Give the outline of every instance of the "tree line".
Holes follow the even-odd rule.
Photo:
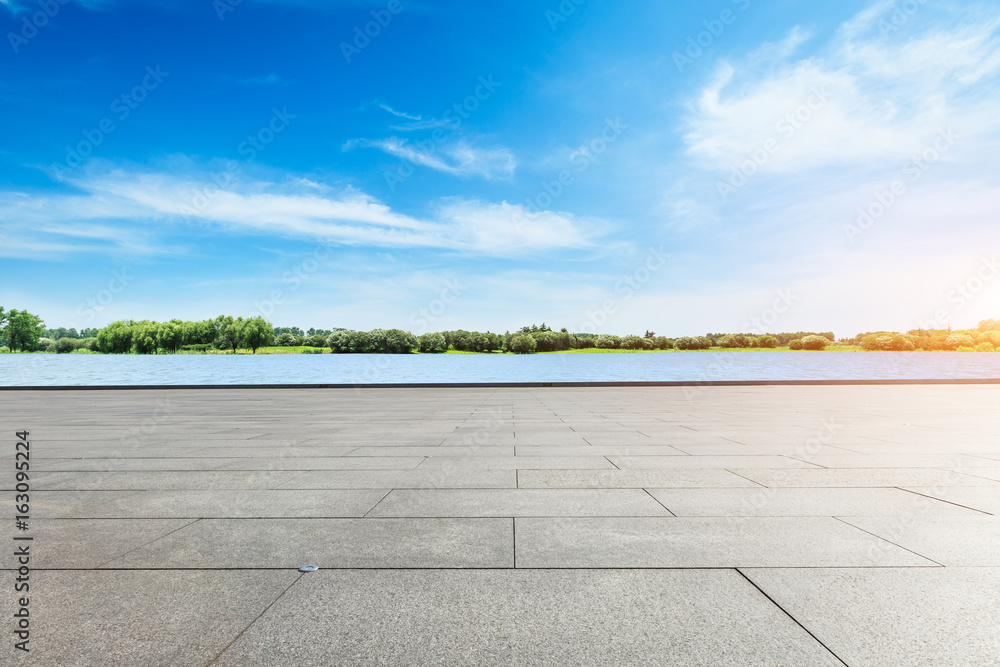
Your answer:
[[[0,348],[16,352],[43,351],[65,353],[81,350],[110,354],[143,354],[248,350],[252,353],[269,346],[329,348],[332,353],[383,353],[387,354],[463,352],[528,354],[592,348],[614,350],[706,350],[711,348],[821,350],[836,342],[873,351],[946,350],[993,351],[1000,348],[1000,319],[983,320],[972,330],[913,330],[906,332],[866,332],[838,342],[832,332],[787,332],[756,335],[744,333],[708,333],[703,336],[664,337],[648,330],[642,335],[571,333],[565,328],[555,331],[545,324],[525,326],[514,332],[497,333],[460,330],[425,333],[419,336],[397,329],[352,330],[341,328],[303,330],[297,327],[275,327],[261,317],[242,318],[223,315],[202,321],[117,321],[98,329],[47,329],[40,317],[22,310],[7,311],[0,306]]]

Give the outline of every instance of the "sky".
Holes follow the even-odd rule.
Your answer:
[[[583,332],[680,336],[716,332],[832,331],[846,337],[863,331],[969,327],[1000,314],[1000,124],[1000,2],[740,0],[659,1],[537,0],[522,2],[234,0],[0,0],[0,91],[4,113],[0,138],[0,305],[37,313],[49,327],[98,327],[119,319],[203,319],[220,315],[264,316],[276,326],[506,331],[534,323]]]

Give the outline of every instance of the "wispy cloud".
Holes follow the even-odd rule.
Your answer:
[[[489,179],[511,177],[516,169],[516,160],[512,152],[506,148],[483,148],[475,147],[465,140],[441,143],[431,141],[421,142],[413,142],[395,137],[389,137],[384,139],[372,140],[356,140],[345,144],[345,150],[358,146],[374,148],[414,164],[457,176],[479,176]]]
[[[997,21],[946,28],[935,28],[916,34],[884,36],[862,29],[878,20],[881,2],[847,22],[820,54],[798,60],[791,57],[807,35],[797,27],[778,43],[765,45],[742,60],[721,63],[711,81],[691,104],[685,137],[689,153],[708,169],[734,170],[770,138],[779,145],[761,171],[783,171],[893,159],[919,151],[943,124],[979,129],[995,121],[1000,94],[995,86],[975,86],[983,79],[1000,72],[1000,46],[996,37]],[[758,66],[765,55],[771,66]]]
[[[429,203],[429,214],[417,216],[397,212],[373,197],[351,187],[334,189],[303,178],[291,178],[279,184],[247,178],[229,190],[216,190],[202,206],[192,206],[192,192],[204,191],[208,174],[156,172],[134,167],[118,167],[92,172],[67,183],[80,192],[41,193],[0,192],[0,231],[22,244],[49,244],[48,252],[106,251],[111,247],[130,252],[156,252],[156,238],[182,232],[190,222],[207,223],[222,233],[256,234],[287,238],[306,238],[347,245],[394,248],[435,248],[476,255],[499,255],[591,247],[611,226],[605,221],[554,211],[530,213],[519,205],[456,198]],[[76,245],[81,238],[100,242],[95,245]]]

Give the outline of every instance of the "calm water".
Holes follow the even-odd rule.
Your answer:
[[[230,356],[200,355],[122,356],[108,355],[0,355],[0,386],[191,384],[278,384],[470,382],[649,381],[780,380],[814,379],[929,379],[1000,378],[1000,353],[784,352],[696,352],[653,354],[553,354],[520,356],[440,355],[302,355]]]

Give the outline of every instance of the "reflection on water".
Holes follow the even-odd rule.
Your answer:
[[[844,352],[787,352],[750,351],[744,352],[701,352],[505,355],[302,355],[225,356],[219,355],[0,355],[0,386],[203,384],[344,384],[488,382],[638,381],[798,380],[855,379],[935,379],[1000,378],[1000,353]]]

